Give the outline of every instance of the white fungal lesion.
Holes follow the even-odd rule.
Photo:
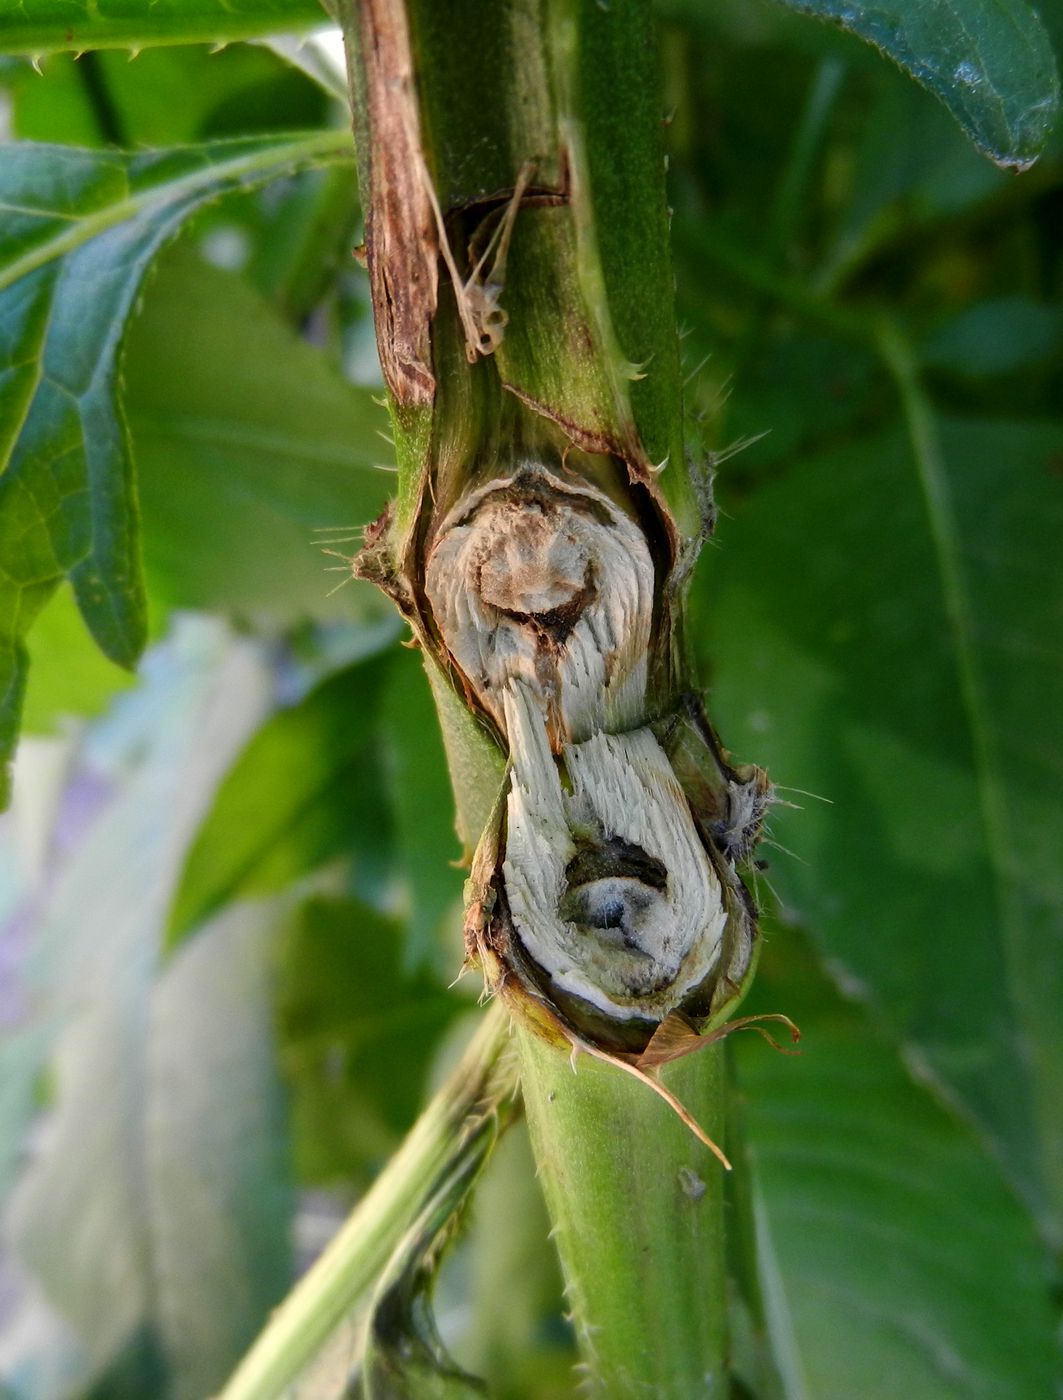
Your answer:
[[[695,821],[686,793],[664,748],[647,723],[647,684],[655,583],[653,560],[642,528],[598,488],[531,461],[465,496],[438,525],[426,555],[425,590],[437,631],[466,687],[508,740],[511,771],[504,822],[486,834],[483,855],[491,867],[475,880],[470,946],[482,948],[489,921],[497,923],[490,950],[508,974],[531,981],[570,1025],[605,1024],[622,1043],[637,1043],[676,1008],[703,1016],[716,1007],[714,992],[748,965],[751,931],[731,864]]]
[[[564,480],[540,464],[528,463],[510,475],[466,495],[440,524],[427,558],[426,593],[444,642],[475,694],[503,731],[507,729],[504,696],[508,683],[519,678],[540,697],[554,748],[587,738],[598,729],[620,731],[640,724],[644,711],[654,583],[653,563],[642,530],[602,492],[584,482]]]
[[[701,842],[683,793],[659,744],[647,727],[616,735],[598,732],[583,742],[564,745],[561,757],[566,783],[549,746],[541,703],[531,688],[517,678],[505,687],[504,700],[513,764],[512,783],[508,799],[506,848],[502,874],[512,928],[529,960],[548,978],[554,999],[576,998],[614,1022],[659,1020],[706,984],[719,962],[728,915],[722,884]]]

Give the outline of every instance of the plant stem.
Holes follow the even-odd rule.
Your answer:
[[[327,1248],[271,1318],[217,1400],[277,1400],[374,1285],[411,1224],[435,1194],[441,1181],[453,1174],[471,1148],[478,1150],[476,1128],[515,1097],[517,1069],[511,1057],[504,1055],[509,1036],[507,1018],[500,1005],[489,1008],[456,1069],[419,1118],[403,1144]]]
[[[684,999],[700,1020],[741,994],[755,936],[729,848],[709,847],[731,794],[756,781],[727,770],[703,727],[685,734],[688,791],[648,725],[666,715],[680,734],[696,684],[682,641],[682,584],[711,512],[706,479],[687,468],[661,136],[663,116],[650,0],[377,0],[343,1],[377,337],[395,432],[400,491],[394,509],[379,521],[358,567],[397,600],[429,658],[438,699],[448,689],[481,737],[460,745],[441,703],[459,813],[485,805],[474,793],[497,793],[501,758],[511,760],[507,791],[478,840],[465,931],[475,955],[514,1013],[521,1076],[537,1163],[563,1266],[576,1329],[593,1386],[610,1400],[647,1395],[677,1400],[726,1394],[728,1330],[722,1167],[646,1083],[587,1054],[572,1074],[566,1033],[599,1047],[644,1047],[655,1026]],[[665,1067],[661,1075],[710,1135],[722,1133],[726,1088],[717,1047]],[[670,955],[656,981],[644,972],[654,953],[614,937],[614,900],[636,888],[633,911],[655,908],[647,942],[668,926]],[[522,948],[546,967],[558,928],[570,941],[534,986],[517,964],[515,919],[526,919]],[[599,795],[568,826],[567,788]],[[589,900],[580,934],[557,890]],[[527,646],[537,655],[518,676],[507,664]],[[705,970],[675,993],[676,967]],[[673,903],[679,873],[695,897]],[[614,969],[641,956],[629,984]],[[563,564],[570,551],[587,550],[588,564]]]
[[[725,1173],[718,1162],[662,1102],[633,1079],[585,1055],[575,1062],[532,1032],[518,1031],[524,1101],[540,1178],[553,1224],[571,1310],[588,1372],[590,1393],[616,1400],[651,1394],[657,1400],[707,1400],[728,1394],[724,1198]],[[667,1080],[717,1142],[722,1136],[725,1101],[722,1045],[668,1067]]]

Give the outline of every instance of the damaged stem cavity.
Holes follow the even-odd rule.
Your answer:
[[[548,979],[551,998],[572,1013],[573,999],[611,1022],[658,1021],[705,985],[719,962],[728,915],[721,883],[700,840],[682,792],[665,755],[650,730],[643,727],[622,735],[597,733],[582,743],[564,745],[562,755],[567,788],[548,744],[544,716],[538,699],[520,679],[509,682],[503,695],[511,743],[513,775],[507,806],[507,833],[503,880],[512,928],[530,962]]]
[[[730,998],[749,966],[754,930],[732,860],[695,815],[668,753],[646,722],[646,693],[655,572],[646,539],[636,523],[599,490],[582,480],[564,480],[540,464],[529,464],[466,495],[442,522],[427,555],[426,592],[441,638],[470,691],[509,741],[511,777],[504,810],[484,833],[474,866],[466,937],[493,985],[543,1001],[579,1038],[639,1050],[673,1009],[704,1017]]]
[[[653,563],[642,531],[603,494],[589,484],[564,481],[540,465],[531,465],[466,495],[442,522],[427,560],[426,591],[442,638],[476,696],[501,729],[506,730],[505,688],[519,677],[540,697],[552,747],[589,738],[598,728],[617,733],[640,724],[644,709],[654,585]]]

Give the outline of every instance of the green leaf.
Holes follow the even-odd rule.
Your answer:
[[[1057,1011],[1063,1000],[1063,960],[1058,932],[1063,900],[1058,853],[1063,844],[1058,759],[1063,743],[1063,660],[1055,642],[1063,616],[1063,578],[1057,560],[1063,505],[1058,483],[1063,430],[1053,423],[945,422],[938,456],[916,466],[909,443],[897,434],[847,445],[797,467],[758,493],[724,529],[701,579],[715,661],[714,715],[739,756],[765,762],[774,780],[819,796],[782,794],[803,810],[774,813],[770,826],[787,849],[771,852],[770,882],[893,1029],[990,1134],[1006,1170],[1045,1217],[1048,1199],[1063,1204],[1062,1039]]]
[[[390,451],[377,435],[387,419],[366,390],[348,385],[324,353],[300,339],[266,300],[236,275],[206,265],[184,244],[162,258],[130,333],[126,367],[126,398],[140,480],[146,573],[153,602],[228,612],[277,626],[304,620],[350,618],[353,612],[382,616],[387,605],[368,584],[345,585],[344,558],[358,550],[360,526],[381,512],[394,479],[376,466]]]
[[[5,6],[0,15],[0,53],[38,55],[61,50],[78,52],[101,48],[139,48],[161,44],[224,43],[233,40],[260,37],[282,31],[303,30],[328,21],[319,0],[155,0],[148,6],[141,0],[111,0],[102,6],[90,0],[21,0],[16,6]]]
[[[70,588],[64,585],[58,589],[34,627],[33,664],[29,674],[23,713],[23,728],[30,733],[51,733],[59,729],[64,720],[71,717],[86,718],[99,714],[116,694],[129,688],[135,681],[129,672],[115,665],[99,649],[88,632]]]
[[[757,1227],[777,1342],[789,1363],[788,1394],[824,1400],[892,1400],[903,1394],[934,1400],[979,1396],[1013,1400],[1052,1393],[1058,1376],[1058,1356],[1046,1265],[1027,1217],[974,1133],[907,1077],[893,1048],[855,1007],[844,1002],[816,968],[812,951],[794,930],[776,931],[763,959],[753,1000],[755,1008],[790,1013],[803,1030],[800,1058],[777,1056],[754,1038],[735,1037],[748,1131],[762,1203]]]
[[[794,10],[835,22],[881,50],[942,101],[978,148],[1001,166],[1025,170],[1041,152],[1059,109],[1059,83],[1050,40],[1034,10],[1020,0],[891,0],[783,0]]]
[[[859,132],[847,201],[839,212],[837,232],[822,273],[824,285],[840,286],[889,242],[906,243],[913,252],[924,246],[932,229],[966,212],[982,208],[1016,188],[1009,176],[982,159],[944,109],[895,70],[882,68],[858,112]]]
[[[127,430],[116,399],[120,352],[128,319],[150,259],[195,208],[225,192],[252,187],[269,178],[342,155],[348,139],[332,132],[300,137],[251,139],[133,155],[18,143],[5,149],[0,172],[0,202],[7,214],[0,227],[0,469],[0,773],[13,747],[26,677],[25,633],[61,579],[69,576],[84,617],[101,648],[119,665],[133,666],[144,643],[146,623],[137,533],[138,510]]]
[[[427,976],[410,976],[402,971],[402,925],[356,900],[309,900],[283,940],[278,958],[277,1013],[284,1067],[292,1098],[300,1179],[319,1186],[361,1178],[391,1151],[414,1117],[423,1099],[429,1066],[441,1033],[466,1003]]]
[[[1063,348],[1063,308],[1043,304],[1024,297],[1010,296],[979,302],[968,307],[937,328],[921,346],[920,357],[924,365],[969,378],[982,379],[1027,369]]]
[[[309,131],[327,123],[329,104],[321,92],[262,46],[242,43],[217,51],[194,46],[150,49],[131,61],[129,54],[114,50],[82,55],[56,54],[46,60],[38,73],[30,64],[9,59],[3,76],[11,104],[11,133],[18,139],[130,150],[167,147],[220,138],[275,134],[279,131]]]
[[[368,848],[371,860],[378,855],[381,829],[386,830],[389,814],[382,796],[382,780],[375,757],[376,709],[391,657],[384,655],[361,661],[326,679],[301,702],[275,715],[252,739],[220,785],[211,808],[188,854],[170,916],[168,946],[172,949],[205,919],[234,897],[277,888],[334,856]]]

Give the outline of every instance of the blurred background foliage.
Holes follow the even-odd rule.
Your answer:
[[[751,1009],[789,1012],[806,1033],[799,1061],[736,1046],[769,1306],[793,1397],[1042,1397],[1056,1392],[1063,1174],[1063,567],[1063,140],[1021,178],[992,168],[929,95],[852,38],[755,0],[660,0],[674,246],[694,451],[717,453],[722,520],[693,585],[694,634],[718,727],[738,759],[762,761],[782,788],[759,878],[767,941]],[[172,228],[136,299],[120,372],[139,489],[151,645],[136,679],[99,654],[64,583],[33,628],[23,738],[0,848],[0,1387],[13,1400],[199,1399],[217,1390],[266,1317],[391,1152],[474,1022],[477,987],[459,982],[461,873],[442,749],[422,669],[383,600],[343,572],[358,528],[383,508],[392,482],[364,273],[351,258],[361,221],[351,165],[286,170],[282,163]],[[346,125],[341,80],[325,49],[235,43],[219,53],[192,47],[2,63],[0,115],[9,138],[134,150]],[[529,1153],[518,1124],[498,1150],[437,1291],[438,1323],[454,1354],[501,1397],[539,1400],[571,1393],[572,1345]],[[342,1396],[356,1346],[356,1318],[343,1328],[300,1393]],[[1063,7],[1053,0],[1043,18],[1063,40]]]

